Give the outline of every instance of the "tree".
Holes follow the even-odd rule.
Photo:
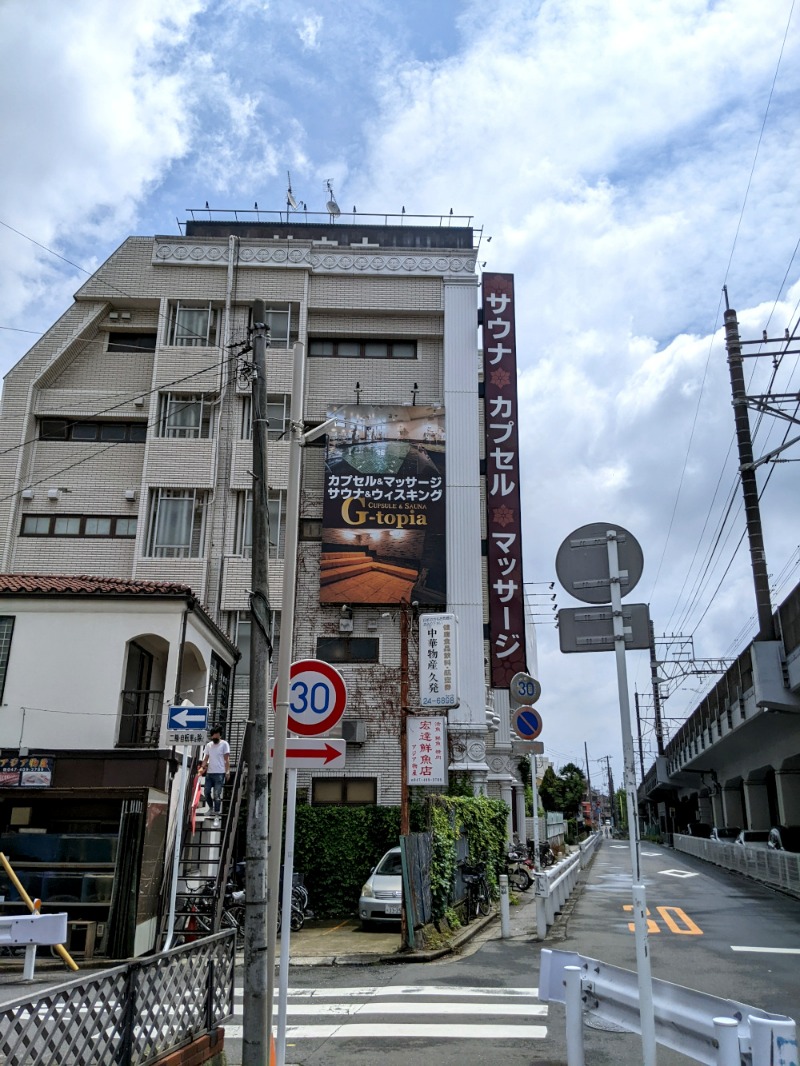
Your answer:
[[[578,818],[580,811],[580,805],[586,794],[586,779],[582,770],[573,763],[569,763],[561,768],[560,777],[562,784],[562,810],[567,817]]]
[[[562,811],[564,795],[563,790],[563,783],[555,773],[552,767],[548,766],[545,771],[539,789],[539,797],[544,811]]]
[[[621,787],[615,791],[614,802],[614,814],[615,824],[619,830],[624,831],[628,828],[627,802],[625,789]]]

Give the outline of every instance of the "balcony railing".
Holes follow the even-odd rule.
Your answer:
[[[139,747],[154,748],[158,747],[161,729],[162,717],[165,704],[164,690],[123,690],[121,694],[122,700],[122,712],[117,747]]]

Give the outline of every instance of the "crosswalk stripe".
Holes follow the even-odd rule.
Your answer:
[[[314,1016],[335,1015],[350,1016],[370,1014],[389,1015],[464,1015],[475,1016],[475,1003],[441,1002],[437,1003],[423,1002],[400,1002],[396,1003],[367,1002],[363,1003],[287,1003],[287,1016]],[[487,1004],[481,1007],[481,1016],[547,1017],[548,1005],[515,1004]],[[241,1016],[241,1012],[236,1012],[234,1016]]]
[[[428,986],[383,986],[312,988],[289,988],[287,993],[289,998],[325,998],[332,999],[379,997],[413,997],[420,998],[428,996],[472,997],[489,998],[493,997],[506,998],[523,997],[533,999],[538,999],[538,987],[489,988],[465,987],[454,985]],[[234,998],[243,999],[243,989],[237,985]],[[275,995],[276,999],[278,995],[277,989]]]
[[[343,1025],[331,1024],[325,1025],[287,1026],[286,1037],[288,1042],[304,1039],[329,1039],[333,1038],[354,1039],[377,1038],[402,1039],[486,1039],[497,1040],[544,1039],[548,1033],[545,1025],[524,1025],[477,1024],[472,1026],[439,1024],[369,1024],[349,1023]],[[226,1040],[242,1040],[242,1026],[225,1024]]]

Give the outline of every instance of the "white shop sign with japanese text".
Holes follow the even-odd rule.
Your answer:
[[[420,664],[419,672],[420,682],[420,705],[424,707],[454,707],[459,705],[458,647],[457,617],[451,613],[424,613],[419,616]]]
[[[407,782],[408,786],[427,785],[439,785],[446,786],[448,782],[447,771],[447,718],[443,716],[416,716],[406,718],[407,742]]]

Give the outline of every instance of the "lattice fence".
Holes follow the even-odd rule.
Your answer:
[[[235,931],[227,930],[165,953],[71,981],[0,1007],[0,1063],[10,1066],[145,1066],[212,1029],[233,1013]]]

